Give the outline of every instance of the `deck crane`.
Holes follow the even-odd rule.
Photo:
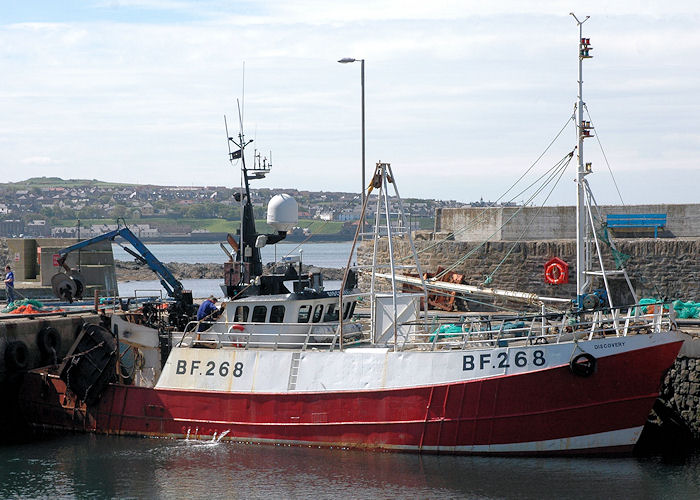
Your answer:
[[[158,277],[162,286],[172,300],[168,305],[169,321],[171,325],[184,327],[195,313],[191,291],[184,290],[182,283],[177,279],[164,264],[157,259],[154,255],[126,225],[96,237],[81,241],[58,251],[57,263],[66,272],[60,272],[53,276],[51,281],[54,294],[59,298],[70,301],[81,298],[85,287],[83,279],[79,271],[71,269],[65,262],[69,254],[73,252],[102,241],[113,241],[119,236],[129,242],[136,250],[123,246],[125,251],[133,256],[139,263],[147,265]]]

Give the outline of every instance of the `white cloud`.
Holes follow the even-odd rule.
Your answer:
[[[235,99],[241,95],[242,63],[246,62],[245,114],[247,133],[264,152],[272,149],[276,168],[262,185],[331,190],[356,190],[360,152],[360,64],[340,65],[334,61],[345,56],[366,57],[367,171],[379,159],[393,163],[403,194],[471,200],[496,192],[539,154],[571,112],[576,93],[576,29],[565,2],[413,2],[381,1],[366,4],[326,2],[252,2],[231,7],[225,2],[128,1],[94,3],[95,11],[132,10],[135,22],[91,21],[0,25],[0,62],[6,76],[0,85],[0,140],[3,144],[0,168],[15,180],[60,168],[62,175],[132,182],[186,184],[199,183],[238,184],[238,175],[227,163],[222,114],[235,124]],[[695,158],[700,137],[693,126],[700,107],[695,102],[700,72],[691,62],[700,47],[697,25],[699,8],[689,1],[663,6],[645,3],[638,12],[630,3],[588,3],[592,17],[585,26],[597,56],[585,65],[585,95],[612,166],[628,176],[653,177],[658,167],[684,173],[655,188],[655,196],[695,202],[696,196],[690,186],[700,180]],[[137,16],[141,9],[174,12],[185,20],[158,23]],[[22,163],[37,156],[37,148],[50,152],[49,163]],[[592,144],[588,148],[598,172],[605,166]],[[571,147],[573,132],[564,136],[561,152]]]
[[[47,165],[59,163],[59,162],[53,160],[47,156],[35,156],[33,157],[23,158],[19,163],[26,165]]]

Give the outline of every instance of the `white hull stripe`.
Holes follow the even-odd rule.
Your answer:
[[[391,445],[382,444],[372,445],[360,445],[359,447],[367,449],[383,449],[414,452],[464,454],[525,454],[529,455],[566,453],[584,450],[594,454],[597,450],[630,449],[636,444],[642,431],[643,426],[578,436],[540,441],[486,445],[457,446],[455,447]],[[229,441],[253,444],[278,444],[300,446],[338,448],[353,448],[353,446],[342,443],[331,443],[299,440],[271,439],[252,437],[239,437],[229,434],[223,437],[223,441]],[[194,440],[211,441],[214,437],[199,435],[198,428],[192,427],[189,435],[152,433],[138,433],[159,437],[182,438]]]
[[[562,452],[572,450],[590,450],[621,447],[630,447],[636,444],[642,431],[643,426],[579,436],[539,441],[504,444],[479,445],[448,447],[424,446],[421,450],[431,452],[441,452],[485,454],[490,453],[526,453],[530,454]],[[395,448],[402,449],[399,445]],[[405,449],[416,449],[408,447]]]

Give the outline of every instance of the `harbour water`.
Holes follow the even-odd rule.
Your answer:
[[[118,282],[120,296],[125,297],[165,297],[166,293],[158,280],[149,280],[145,281],[138,281]],[[212,295],[218,297],[222,297],[222,290],[220,285],[223,283],[223,277],[219,279],[185,279],[181,280],[185,290],[192,290],[194,298],[203,298]],[[339,289],[341,280],[328,280],[324,282],[326,290],[335,290]]]
[[[331,242],[327,243],[307,243],[302,245],[290,243],[282,243],[262,248],[262,259],[264,263],[277,261],[289,255],[298,255],[302,251],[303,263],[320,267],[337,268],[345,267],[352,244],[348,242]],[[200,263],[224,263],[227,259],[219,244],[213,243],[203,244],[147,244],[148,249],[163,263],[174,262],[191,264]],[[119,282],[119,294],[123,296],[159,296],[165,292],[157,279],[140,281]],[[181,280],[185,289],[192,290],[194,298],[222,295],[221,285],[224,278],[219,279],[185,279]],[[113,243],[114,260],[132,261],[133,257],[122,249],[119,245]],[[340,281],[326,281],[326,289],[337,289],[340,285]]]
[[[368,452],[340,449],[305,448],[191,440],[151,439],[67,434],[29,443],[0,446],[0,498],[413,498],[473,498],[478,499],[515,498],[667,498],[672,499],[697,498],[700,487],[700,452],[681,457],[555,458],[464,457]],[[148,245],[163,262],[222,262],[224,258],[219,245]],[[344,266],[350,244],[343,249],[331,244],[306,245],[304,261],[315,251],[326,255],[328,264],[322,264],[309,257],[308,262],[327,267]],[[193,289],[195,296],[220,295],[219,279],[209,280],[183,280],[184,287]],[[120,283],[120,293],[129,295],[140,290],[160,290],[160,283],[154,281]]]
[[[303,244],[289,243],[280,243],[261,248],[263,263],[274,262],[280,260],[284,257],[299,255],[302,250],[302,261],[306,264],[322,267],[340,268],[346,266],[352,242],[330,242],[326,243],[307,243]],[[148,249],[162,262],[195,263],[224,263],[228,258],[218,243],[188,244],[147,244]],[[113,244],[114,259],[124,261],[132,261],[133,257],[126,252],[117,244]]]
[[[700,455],[696,454],[674,463],[659,457],[639,458],[528,458],[464,457],[366,452],[345,450],[252,445],[243,443],[188,441],[82,435],[70,435],[27,444],[0,447],[0,498],[363,498],[472,498],[485,499],[508,498],[666,498],[673,499],[696,498],[700,487]]]

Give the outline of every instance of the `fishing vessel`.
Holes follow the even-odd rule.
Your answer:
[[[595,224],[595,206],[585,177],[592,171],[583,158],[583,142],[592,129],[583,118],[582,62],[590,56],[590,42],[579,27],[579,88],[577,104],[577,295],[573,298],[547,297],[475,286],[462,291],[517,300],[523,298],[540,306],[540,311],[517,319],[523,321],[471,319],[446,335],[432,328],[420,303],[427,304],[427,289],[445,285],[425,280],[390,163],[377,163],[361,213],[364,220],[369,202],[376,203],[372,265],[365,268],[370,292],[362,294],[345,283],[335,296],[304,285],[288,293],[230,298],[223,316],[214,322],[194,322],[179,333],[161,366],[155,359],[142,359],[135,364],[141,378],[113,380],[118,362],[117,342],[111,329],[91,325],[61,366],[31,371],[26,377],[19,401],[27,420],[38,429],[69,430],[121,435],[228,440],[255,443],[458,454],[596,454],[629,452],[636,443],[659,390],[661,379],[678,354],[682,342],[674,321],[662,304],[644,311],[636,304],[614,305],[607,278],[611,273],[627,277],[626,270],[604,270]],[[394,245],[396,241],[408,242],[415,262],[410,266],[396,262]],[[243,291],[264,281],[245,281],[245,260],[231,285]],[[351,311],[360,297],[369,309],[369,322],[355,321]],[[379,263],[377,248],[380,238],[387,239],[389,263]],[[251,244],[240,238],[241,256],[253,255]],[[400,284],[418,285],[419,292],[400,292]],[[322,331],[313,328],[328,316],[332,326]],[[119,338],[138,347],[138,334]],[[391,213],[390,198],[398,203],[400,214]]]

